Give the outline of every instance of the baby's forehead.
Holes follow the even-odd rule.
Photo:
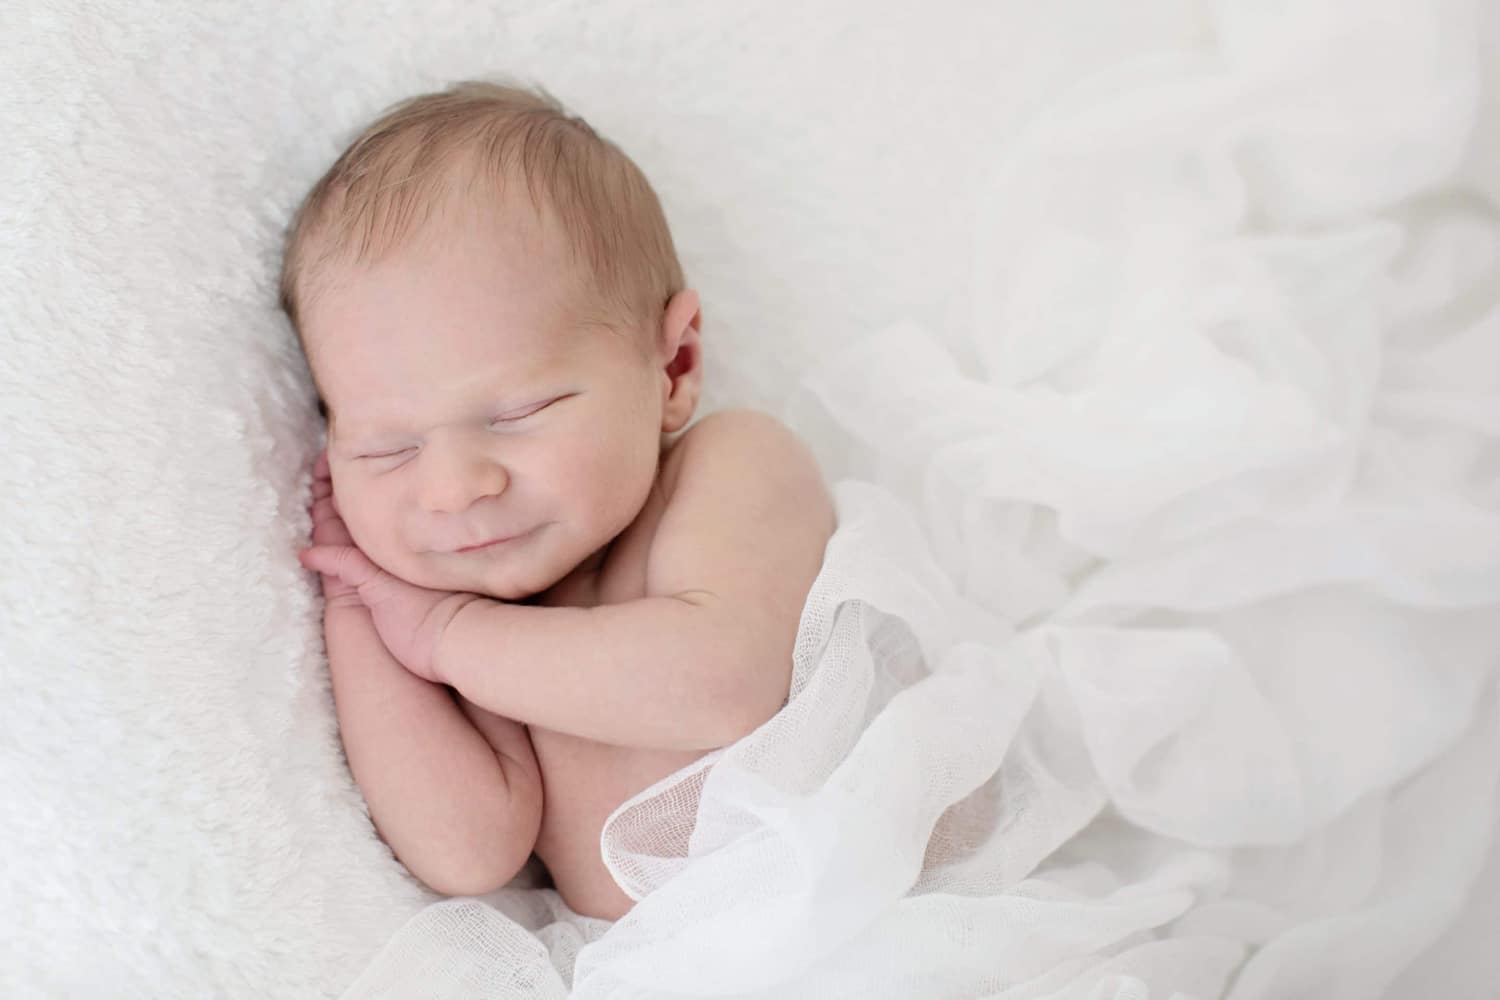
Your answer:
[[[403,246],[389,248],[366,259],[330,255],[308,276],[304,325],[314,328],[327,325],[331,318],[346,318],[352,312],[382,311],[393,297],[447,306],[457,295],[498,313],[525,312],[538,324],[553,316],[579,324],[617,326],[628,313],[604,291],[592,270],[554,246],[545,252],[533,233],[499,230],[492,234],[439,230]]]

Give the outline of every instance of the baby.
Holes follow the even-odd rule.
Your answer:
[[[506,884],[535,853],[576,913],[615,920],[633,905],[604,867],[599,842],[604,821],[623,801],[690,762],[751,732],[785,704],[800,613],[835,524],[831,500],[810,451],[774,418],[749,410],[716,412],[691,425],[704,374],[699,295],[687,288],[659,202],[634,162],[545,95],[489,83],[469,83],[401,103],[367,129],[310,192],[288,232],[281,302],[298,333],[328,418],[327,448],[315,467],[312,544],[299,558],[323,577],[327,653],[343,746],[379,834],[413,874],[439,893],[475,896]]]

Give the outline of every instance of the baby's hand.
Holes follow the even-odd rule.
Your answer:
[[[354,542],[340,515],[333,491],[326,451],[319,455],[313,469],[312,500],[310,510],[312,521],[311,541],[316,546],[352,546]],[[322,574],[321,578],[326,608],[345,607],[364,607],[355,587],[332,575]]]
[[[425,589],[409,583],[377,567],[354,543],[333,502],[330,484],[326,495],[319,495],[327,474],[326,456],[321,456],[315,469],[313,546],[299,551],[299,562],[323,575],[325,598],[330,605],[365,606],[370,610],[378,635],[391,654],[415,675],[440,684],[444,682],[435,672],[434,655],[439,637],[460,608],[478,598],[476,594]]]

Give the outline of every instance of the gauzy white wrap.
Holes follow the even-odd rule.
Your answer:
[[[601,842],[610,869],[639,905],[613,927],[572,917],[548,890],[510,888],[488,900],[439,903],[412,920],[350,994],[400,997],[420,983],[436,995],[627,997],[1364,997],[1409,995],[1397,977],[1454,921],[1492,846],[1500,765],[1500,514],[1500,324],[1494,208],[1450,182],[1474,127],[1480,82],[1472,10],[1373,4],[1348,17],[1331,4],[1274,13],[1241,3],[1213,7],[1217,48],[1199,58],[1138,63],[1089,81],[1048,108],[991,171],[990,200],[975,228],[974,320],[967,332],[904,324],[878,330],[807,376],[788,416],[838,473],[839,526],[801,620],[790,704],[755,734],[639,794],[612,816]]]

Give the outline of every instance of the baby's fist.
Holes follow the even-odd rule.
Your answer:
[[[325,449],[318,457],[313,469],[312,497],[310,511],[312,522],[311,540],[314,546],[351,546],[355,544],[340,515],[334,493]],[[321,578],[326,607],[362,607],[363,603],[354,587],[335,575],[322,574]]]
[[[479,597],[471,593],[432,590],[414,585],[378,567],[355,544],[343,545],[316,545],[298,552],[299,561],[306,567],[338,580],[354,594],[353,600],[368,608],[380,639],[393,656],[412,673],[429,681],[444,683],[436,671],[436,649],[442,634],[461,608]]]

